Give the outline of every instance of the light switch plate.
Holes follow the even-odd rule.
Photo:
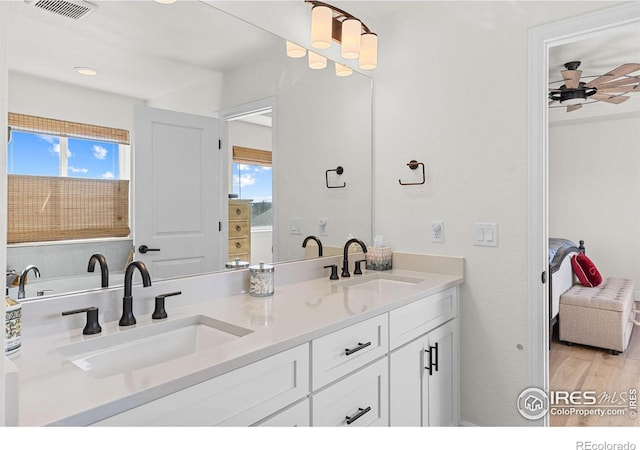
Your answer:
[[[474,222],[473,225],[473,244],[477,246],[485,246],[498,247],[498,231],[496,223],[484,223]]]
[[[290,220],[290,234],[295,235],[299,235],[303,234],[303,219],[300,217],[291,217]]]

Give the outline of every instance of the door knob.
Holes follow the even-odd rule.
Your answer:
[[[144,254],[151,251],[160,251],[160,249],[158,248],[150,248],[146,245],[141,245],[140,247],[139,245],[138,251],[143,254]]]

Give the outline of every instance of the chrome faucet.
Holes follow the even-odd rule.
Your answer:
[[[41,276],[38,268],[34,265],[28,265],[22,272],[19,277],[18,299],[22,299],[25,298],[25,288],[24,286],[27,275],[28,272],[32,270],[36,278]]]
[[[351,277],[348,268],[348,254],[349,246],[353,243],[357,243],[362,249],[364,253],[367,253],[367,248],[365,244],[361,239],[353,238],[348,240],[345,244],[344,248],[343,263],[341,277]]]
[[[103,254],[98,253],[94,253],[90,258],[88,264],[88,272],[94,272],[95,264],[97,260],[100,264],[101,272],[101,287],[106,289],[109,285],[109,272],[107,263],[106,259]]]
[[[318,257],[322,257],[323,255],[323,248],[320,239],[315,236],[307,236],[304,240],[302,246],[305,249],[309,240],[313,240],[317,243],[318,249]]]
[[[136,324],[136,320],[133,311],[132,282],[134,272],[136,268],[140,271],[144,287],[148,287],[151,286],[151,281],[149,273],[144,263],[140,261],[132,261],[127,267],[125,271],[123,307],[122,315],[119,321],[119,326],[128,326]]]

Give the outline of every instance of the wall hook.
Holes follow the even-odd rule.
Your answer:
[[[346,182],[343,182],[343,185],[331,186],[329,185],[328,174],[330,172],[335,172],[339,175],[343,174],[344,170],[342,166],[339,166],[335,169],[330,169],[326,170],[325,174],[326,182],[326,187],[329,188],[342,188],[346,187]]]
[[[425,171],[424,164],[415,160],[411,160],[410,162],[406,164],[412,170],[416,170],[420,165],[422,169],[422,181],[420,182],[407,183],[403,183],[400,179],[398,180],[400,185],[420,185],[425,183]]]

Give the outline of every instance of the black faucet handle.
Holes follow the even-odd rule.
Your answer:
[[[159,295],[155,297],[155,307],[154,311],[152,315],[152,319],[163,319],[167,318],[167,314],[165,308],[165,298],[171,296],[181,295],[183,293],[180,291],[175,291],[177,292],[172,292]]]
[[[102,330],[98,320],[98,314],[99,310],[98,307],[94,307],[90,307],[72,310],[62,312],[62,316],[86,312],[86,324],[83,330],[83,335],[88,335],[99,334]]]
[[[362,259],[364,260],[359,260],[355,262],[355,267],[354,274],[357,275],[362,275],[361,263],[364,262],[366,262],[366,259]]]
[[[339,277],[337,272],[338,268],[337,265],[333,264],[335,265],[328,265],[323,267],[326,268],[331,268],[331,273],[330,278],[331,280],[335,280],[339,279]]]

